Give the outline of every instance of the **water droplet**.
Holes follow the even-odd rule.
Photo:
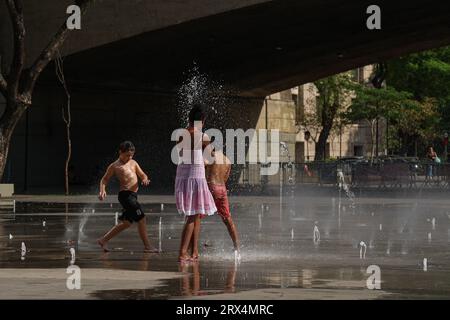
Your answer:
[[[24,242],[22,242],[21,245],[21,256],[24,257],[26,255],[27,251],[26,246]]]
[[[320,242],[320,233],[317,225],[315,225],[313,231],[313,241],[316,245],[317,244]],[[317,224],[317,221],[316,222]]]
[[[362,241],[359,243],[360,249],[360,259],[365,259],[366,254],[367,246],[364,241]]]

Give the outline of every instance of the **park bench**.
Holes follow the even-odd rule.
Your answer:
[[[0,212],[3,216],[4,213],[15,213],[16,210],[15,201],[13,198],[14,190],[14,184],[0,184]]]

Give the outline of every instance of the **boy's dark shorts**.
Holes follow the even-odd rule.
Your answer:
[[[138,222],[145,217],[144,213],[141,206],[137,200],[137,192],[128,191],[124,190],[125,191],[120,191],[118,195],[118,199],[123,208],[122,214],[119,218],[120,221],[126,220],[131,223]]]

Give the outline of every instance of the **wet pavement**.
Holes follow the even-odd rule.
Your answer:
[[[164,250],[159,254],[145,254],[135,227],[125,231],[110,242],[111,253],[102,253],[94,241],[115,224],[115,212],[121,211],[117,203],[18,203],[16,216],[1,214],[0,219],[0,286],[1,298],[40,298],[133,299],[181,299],[186,298],[217,299],[450,299],[450,207],[446,201],[423,199],[401,199],[394,201],[374,198],[356,199],[354,206],[349,199],[336,197],[296,198],[284,197],[282,206],[274,201],[235,201],[230,208],[242,241],[242,260],[235,262],[231,241],[219,216],[208,217],[202,221],[200,262],[183,265],[177,264],[177,253],[184,219],[178,215],[173,204],[165,204],[162,212],[160,204],[144,204],[151,244]],[[82,292],[75,295],[66,288],[66,268],[71,265],[71,247],[77,252],[74,263],[82,272]],[[368,290],[366,282],[370,275],[366,270],[371,264],[380,267],[381,290]],[[26,244],[26,254],[22,257],[21,242]],[[320,241],[316,241],[319,234],[314,235],[315,225],[320,233]]]

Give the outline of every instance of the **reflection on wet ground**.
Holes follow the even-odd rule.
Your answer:
[[[88,292],[86,298],[115,299],[159,299],[191,297],[209,298],[220,297],[246,299],[308,298],[317,299],[346,298],[361,299],[382,298],[386,299],[409,298],[450,298],[450,255],[448,249],[450,238],[450,207],[441,202],[409,200],[392,202],[375,199],[356,200],[356,206],[352,207],[347,201],[324,196],[311,202],[307,199],[285,200],[281,211],[279,205],[259,203],[251,205],[232,205],[232,213],[241,237],[242,247],[242,261],[235,263],[231,241],[219,217],[215,216],[203,219],[201,233],[202,255],[199,263],[183,265],[177,264],[177,254],[183,220],[170,205],[165,205],[163,213],[158,205],[147,205],[149,235],[154,247],[159,243],[159,220],[161,216],[161,243],[163,254],[144,254],[136,229],[127,230],[109,244],[114,252],[102,253],[94,241],[115,223],[115,213],[121,209],[116,205],[46,204],[20,204],[14,219],[0,219],[0,269],[25,268],[43,269],[66,268],[71,260],[70,247],[75,248],[77,267],[95,269],[174,272],[178,275],[162,281],[160,286],[114,289],[103,286]],[[379,265],[381,272],[381,290],[368,290],[366,281],[370,275],[366,272],[369,265]],[[365,259],[360,259],[361,240],[366,246]],[[21,258],[21,242],[26,243],[27,253]],[[314,241],[314,226],[320,232],[320,241]]]

